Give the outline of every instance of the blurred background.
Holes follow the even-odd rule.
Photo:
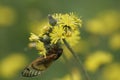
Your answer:
[[[79,55],[82,61],[90,76],[91,80],[120,80],[120,0],[52,0],[48,1],[44,0],[0,0],[0,80],[83,80],[82,77],[82,73],[76,63],[73,56],[71,54],[65,47],[64,50],[64,55],[62,55],[60,59],[55,62],[41,75],[37,77],[31,78],[24,78],[20,75],[25,66],[27,65],[38,56],[37,51],[33,49],[28,49],[29,37],[31,32],[37,33],[43,25],[44,26],[48,21],[47,16],[48,14],[59,13],[64,13],[75,12],[83,21],[83,25],[80,31],[81,32],[80,37],[81,35],[81,39],[77,45],[72,46],[75,51],[77,55]]]

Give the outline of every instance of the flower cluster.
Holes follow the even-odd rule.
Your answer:
[[[63,39],[65,39],[69,42],[67,43],[75,43],[73,42],[77,43],[77,39],[78,41],[80,37],[79,36],[79,27],[80,27],[82,23],[81,19],[80,19],[72,13],[68,13],[70,14],[58,14],[48,15],[49,22],[49,26],[45,26],[42,28],[40,33],[38,34],[40,35],[36,35],[33,33],[31,33],[31,35],[29,39],[32,43],[29,44],[33,44],[29,47],[35,47],[40,53],[41,54],[45,56],[46,56],[47,52],[49,52],[49,48],[50,49],[55,45],[60,46],[61,44],[62,42],[63,44]]]

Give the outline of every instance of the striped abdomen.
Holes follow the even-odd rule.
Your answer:
[[[52,54],[48,56],[45,57],[47,58],[41,57],[39,57],[35,60],[28,66],[23,70],[22,75],[22,76],[27,77],[33,77],[39,75],[50,66],[51,63],[56,59],[57,55],[56,54]]]

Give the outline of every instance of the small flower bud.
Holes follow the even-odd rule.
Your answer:
[[[48,15],[49,23],[51,26],[55,26],[57,22],[56,18],[55,20],[51,15]]]

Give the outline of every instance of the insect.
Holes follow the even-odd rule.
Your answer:
[[[63,49],[61,48],[57,48],[59,47],[55,46],[53,47],[49,50],[48,51],[47,55],[46,53],[46,58],[43,56],[41,56],[36,59],[25,68],[22,73],[22,76],[27,77],[33,77],[39,75],[47,69],[51,64],[53,62],[58,59],[61,55],[63,51]]]

